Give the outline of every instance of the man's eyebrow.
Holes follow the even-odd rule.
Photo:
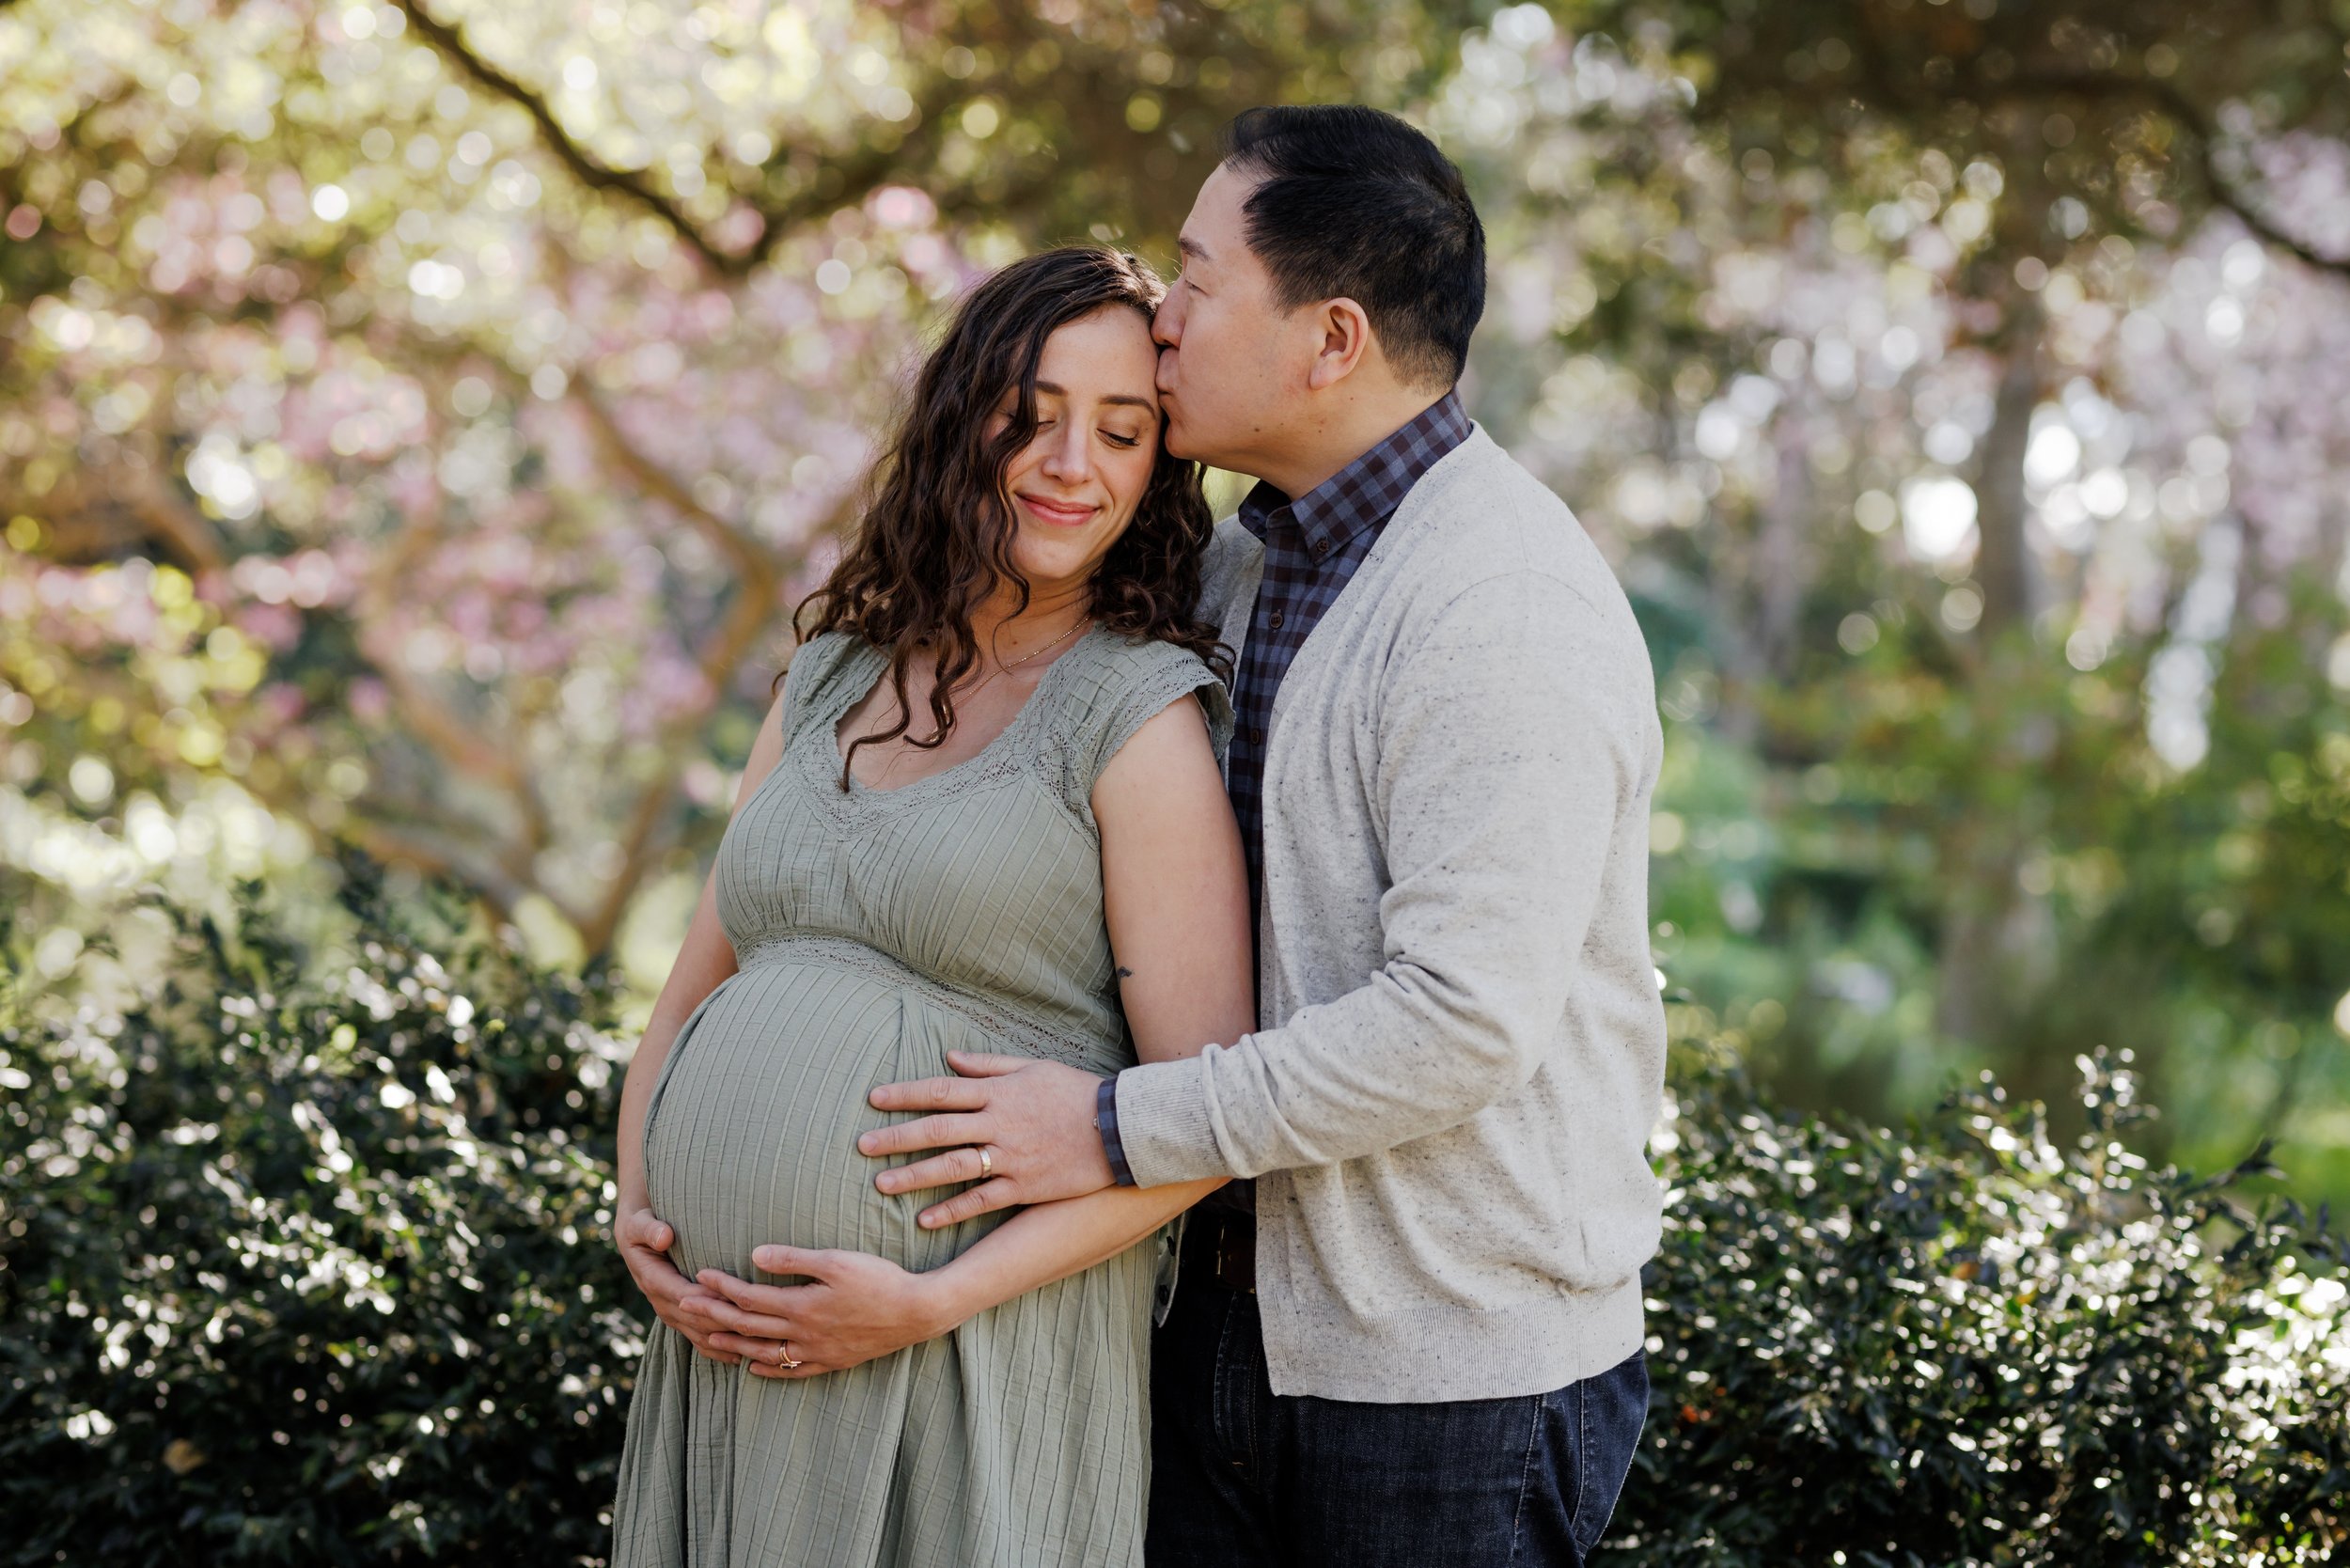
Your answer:
[[[1136,395],[1125,394],[1108,394],[1098,400],[1104,403],[1129,405],[1153,410],[1157,407],[1155,400]],[[1034,385],[1039,393],[1060,397],[1068,396],[1065,389],[1058,384],[1039,379]]]
[[[1210,261],[1212,258],[1207,248],[1188,237],[1179,237],[1176,243],[1179,253],[1186,261]]]

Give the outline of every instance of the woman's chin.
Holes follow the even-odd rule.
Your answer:
[[[1047,529],[1046,525],[1030,523],[1023,526],[1013,553],[1014,563],[1034,591],[1074,586],[1094,572],[1107,547],[1095,548],[1100,530]]]

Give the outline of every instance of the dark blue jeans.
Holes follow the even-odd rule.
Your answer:
[[[1148,1568],[1582,1568],[1607,1524],[1638,1440],[1650,1391],[1641,1353],[1607,1372],[1542,1395],[1442,1403],[1376,1404],[1271,1394],[1255,1297],[1187,1271],[1152,1350],[1153,1468],[1147,1543]]]

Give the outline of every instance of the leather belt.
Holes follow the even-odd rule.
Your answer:
[[[1205,1204],[1193,1208],[1186,1221],[1183,1247],[1183,1271],[1207,1277],[1226,1288],[1245,1294],[1255,1294],[1256,1223],[1251,1215]]]

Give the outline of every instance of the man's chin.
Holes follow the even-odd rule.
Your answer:
[[[1164,447],[1169,455],[1184,461],[1206,461],[1205,455],[1195,447],[1181,417],[1170,413],[1164,438]]]

